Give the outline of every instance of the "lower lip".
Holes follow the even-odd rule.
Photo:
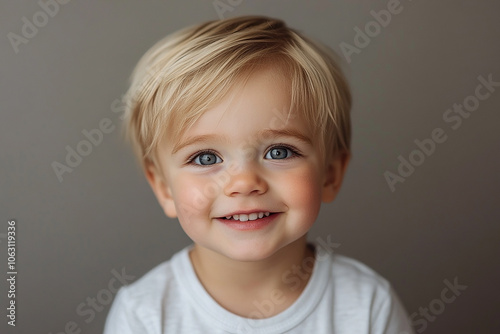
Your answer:
[[[217,218],[218,221],[233,229],[242,231],[246,231],[257,230],[262,229],[271,224],[277,217],[280,213],[275,213],[265,217],[251,221],[242,222],[237,220],[229,220],[225,219]]]

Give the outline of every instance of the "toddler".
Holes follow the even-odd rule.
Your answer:
[[[125,119],[126,129],[148,181],[167,217],[176,218],[193,243],[134,283],[119,289],[107,319],[105,334],[162,333],[326,333],[347,334],[412,333],[406,313],[388,282],[366,266],[352,259],[334,253],[326,245],[331,244],[329,237],[315,243],[307,242],[307,233],[317,219],[321,204],[332,202],[339,191],[350,157],[351,126],[350,121],[351,96],[349,87],[331,50],[288,27],[281,20],[257,16],[246,16],[200,24],[169,35],[154,46],[142,57],[133,73]]]

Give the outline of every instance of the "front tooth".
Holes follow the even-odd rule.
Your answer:
[[[233,215],[233,219],[235,220],[239,220],[239,215]]]
[[[249,217],[247,214],[240,214],[239,216],[239,220],[243,222],[248,221]]]
[[[249,219],[250,221],[255,220],[258,218],[258,214],[256,213],[253,213],[249,214]]]
[[[258,218],[260,218],[258,219],[263,218],[264,214],[265,213],[262,212],[258,213]]]
[[[270,215],[270,212],[265,212],[265,215],[266,217]]]

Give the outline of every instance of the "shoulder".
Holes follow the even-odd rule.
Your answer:
[[[383,277],[371,268],[357,260],[343,255],[333,254],[330,258],[331,263],[329,283],[334,292],[335,299],[340,301],[345,305],[350,305],[355,308],[366,307],[373,307],[374,304],[382,304],[391,300],[393,293],[390,283]]]
[[[331,264],[329,282],[330,295],[333,303],[334,317],[340,325],[349,328],[363,324],[370,326],[369,331],[375,333],[407,332],[412,333],[406,312],[397,295],[388,281],[371,268],[359,261],[343,255],[334,254],[327,257]],[[352,319],[353,323],[343,319]]]
[[[130,284],[120,288],[114,300],[113,307],[120,308],[125,312],[130,312],[136,314],[141,318],[144,318],[146,314],[151,314],[150,311],[156,309],[161,303],[164,298],[175,283],[172,267],[172,260],[168,260],[158,265],[148,272],[138,280]]]
[[[331,256],[331,269],[332,279],[343,283],[344,284],[349,283],[361,287],[366,287],[386,289],[390,288],[389,282],[370,267],[355,259],[342,255],[335,254]]]
[[[131,284],[123,287],[120,291],[123,296],[122,300],[126,300],[128,304],[133,304],[135,309],[139,309],[142,307],[151,307],[156,308],[164,302],[167,296],[170,298],[174,297],[179,291],[179,268],[188,265],[184,262],[189,261],[188,253],[191,246],[188,246],[175,254],[168,260],[156,266],[139,279]]]
[[[150,300],[167,290],[175,281],[172,266],[172,259],[171,259],[156,266],[136,281],[126,286],[122,287],[121,291],[126,295],[129,302],[138,302],[144,300]]]
[[[162,312],[173,305],[164,302],[167,300],[176,300],[179,289],[178,287],[179,283],[175,273],[175,265],[183,259],[184,252],[188,250],[184,249],[176,254],[169,260],[158,265],[136,281],[119,289],[108,315],[105,333],[133,333],[137,332],[152,333],[157,332],[158,319],[162,319]]]

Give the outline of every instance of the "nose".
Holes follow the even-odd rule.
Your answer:
[[[231,174],[229,181],[224,188],[224,192],[226,196],[232,197],[242,195],[258,195],[266,193],[268,189],[268,185],[264,178],[260,175],[259,171],[249,166],[243,168],[239,168]]]

